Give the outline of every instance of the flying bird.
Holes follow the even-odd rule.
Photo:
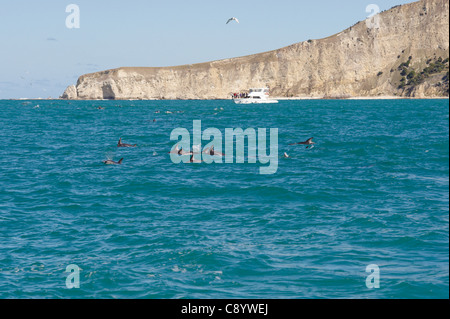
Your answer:
[[[238,23],[239,23],[239,20],[237,18],[233,17],[229,19],[226,24],[228,24],[230,22],[234,20],[235,21]]]

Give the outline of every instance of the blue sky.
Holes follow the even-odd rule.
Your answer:
[[[270,1],[262,0],[159,0],[131,0],[127,1],[111,0],[0,0],[0,99],[15,98],[59,97],[68,85],[75,84],[78,77],[82,74],[124,66],[169,66],[209,61],[252,54],[271,50],[310,39],[319,39],[339,32],[367,17],[366,7],[370,4],[376,4],[383,11],[396,5],[413,2],[409,0],[325,0],[321,1],[285,0]],[[66,28],[66,6],[73,3],[80,7],[80,29],[70,29]],[[237,17],[241,23],[225,24],[229,17]]]

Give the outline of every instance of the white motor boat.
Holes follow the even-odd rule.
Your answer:
[[[263,104],[278,103],[278,100],[272,99],[269,98],[269,88],[253,88],[251,89],[250,89],[248,94],[246,94],[246,97],[242,98],[234,98],[234,103],[239,104]]]

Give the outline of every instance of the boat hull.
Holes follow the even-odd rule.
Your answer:
[[[236,104],[274,104],[278,103],[278,100],[270,99],[265,100],[247,99],[235,99],[234,102]]]

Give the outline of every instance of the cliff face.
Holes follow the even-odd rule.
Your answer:
[[[80,76],[76,87],[70,86],[62,97],[72,99],[206,99],[229,98],[231,92],[243,91],[252,87],[270,86],[272,97],[349,97],[358,96],[367,97],[392,95],[417,97],[448,96],[448,75],[446,84],[440,82],[448,71],[448,59],[445,69],[440,69],[431,76],[408,86],[410,79],[402,86],[400,81],[405,81],[406,75],[401,73],[422,70],[440,57],[446,59],[449,55],[449,0],[422,0],[418,2],[395,7],[378,15],[370,20],[362,21],[346,30],[330,37],[319,40],[310,40],[273,51],[242,57],[204,63],[171,67],[152,67],[132,68],[126,67]],[[398,65],[410,60],[407,71],[403,71]]]

